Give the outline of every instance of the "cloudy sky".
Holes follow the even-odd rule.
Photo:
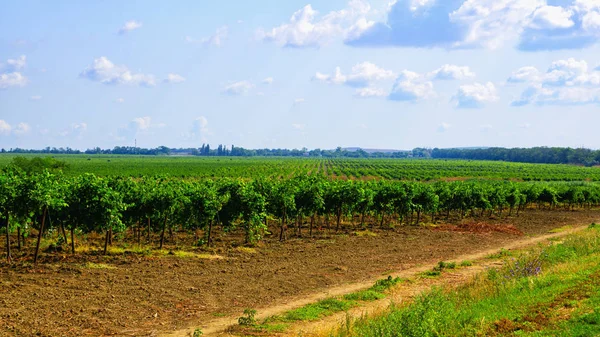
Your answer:
[[[79,149],[133,145],[136,138],[138,146],[199,147],[202,143],[235,145],[250,148],[333,148],[337,146],[408,149],[415,147],[494,146],[563,146],[600,148],[600,0],[370,0],[328,0],[307,2],[302,0],[196,1],[26,1],[3,2],[0,6],[0,147],[41,148],[47,146],[68,146]]]

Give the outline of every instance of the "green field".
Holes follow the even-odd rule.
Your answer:
[[[426,181],[444,179],[467,179],[472,178],[498,180],[535,181],[600,181],[600,167],[582,167],[570,165],[510,163],[505,162],[454,160],[418,159],[317,159],[313,158],[227,157],[157,156],[99,155],[55,155],[54,158],[65,162],[69,165],[63,172],[68,176],[76,176],[86,172],[102,176],[127,176],[138,177],[152,175],[166,175],[174,177],[206,177],[210,178],[231,177],[252,178],[257,176],[273,178],[285,178],[297,175],[317,175],[341,179],[386,179],[393,180]],[[9,164],[16,155],[4,154],[0,156],[0,167]],[[23,155],[28,159],[39,155]]]

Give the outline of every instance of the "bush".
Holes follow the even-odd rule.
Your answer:
[[[244,316],[238,318],[238,324],[242,326],[252,326],[256,325],[256,318],[255,318],[257,311],[253,309],[248,308],[243,311]]]

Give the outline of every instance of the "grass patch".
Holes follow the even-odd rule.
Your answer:
[[[472,261],[466,260],[462,261],[459,265],[461,267],[469,267],[473,265]]]
[[[340,311],[346,311],[355,306],[356,306],[356,302],[352,301],[330,298],[293,310],[289,311],[282,316],[281,315],[281,320],[286,322],[297,321],[313,321]]]
[[[237,246],[234,250],[241,253],[251,254],[255,254],[258,252],[256,248],[240,246],[238,248]]]
[[[349,301],[373,301],[385,298],[385,295],[379,292],[371,290],[365,290],[357,292],[348,294],[347,294],[343,296],[343,299]]]
[[[567,226],[564,226],[550,230],[549,233],[560,233],[574,229],[573,228],[573,226],[569,225],[565,225]]]
[[[114,266],[102,263],[98,263],[88,262],[83,265],[83,268],[92,269],[116,269],[116,267]]]
[[[340,328],[337,336],[385,337],[401,336],[600,336],[600,232],[594,229],[566,237],[563,243],[539,247],[506,260],[502,268],[489,270],[480,274],[470,283],[454,288],[435,288],[418,296],[413,303],[392,307],[385,313],[375,317],[359,319]]]
[[[378,236],[378,234],[368,230],[363,230],[365,231],[357,231],[352,233],[355,235],[361,237],[374,237]]]

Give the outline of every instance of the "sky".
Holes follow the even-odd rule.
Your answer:
[[[203,143],[232,145],[250,148],[321,148],[352,147],[397,149],[490,146],[514,147],[553,146],[600,148],[600,0],[337,0],[175,1],[22,1],[3,1],[0,5],[0,148],[70,147],[83,150],[94,147],[139,146],[200,147]]]

